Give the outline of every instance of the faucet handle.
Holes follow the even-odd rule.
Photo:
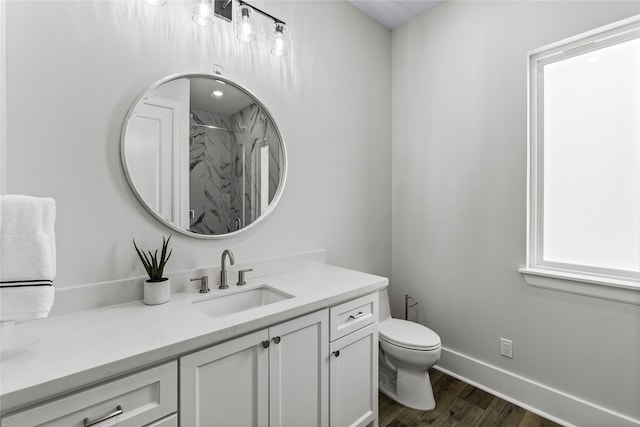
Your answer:
[[[195,281],[199,280],[201,285],[199,293],[206,293],[210,292],[210,290],[208,286],[208,276],[204,276],[196,278],[191,278],[190,281]]]
[[[239,270],[238,273],[238,282],[235,284],[238,286],[242,286],[246,285],[245,277],[244,277],[246,272],[250,272],[254,270],[252,269],[246,269],[242,270]]]

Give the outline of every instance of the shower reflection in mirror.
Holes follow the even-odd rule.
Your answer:
[[[237,113],[226,117],[218,113],[194,109],[191,110],[190,138],[189,185],[190,206],[194,213],[195,218],[191,221],[190,230],[202,234],[221,234],[236,231],[257,218],[268,208],[269,201],[273,199],[279,180],[279,167],[278,150],[270,150],[269,141],[275,138],[273,128],[257,106],[253,103]]]

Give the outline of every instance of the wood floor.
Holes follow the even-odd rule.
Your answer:
[[[436,408],[431,411],[419,411],[402,406],[381,393],[379,395],[379,427],[446,426],[518,427],[550,427],[559,425],[495,396],[433,369],[429,371],[436,401]]]

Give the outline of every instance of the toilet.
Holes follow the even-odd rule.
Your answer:
[[[431,410],[435,408],[435,401],[428,371],[439,359],[441,351],[441,344],[440,337],[430,329],[420,324],[391,317],[388,293],[385,289],[379,292],[380,311],[379,328],[379,390],[390,398],[408,407],[421,410]]]

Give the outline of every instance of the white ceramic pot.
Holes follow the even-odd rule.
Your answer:
[[[152,282],[148,280],[144,282],[144,303],[147,305],[157,305],[165,303],[169,301],[170,297],[170,281],[168,278],[164,278],[162,281],[156,282]]]

